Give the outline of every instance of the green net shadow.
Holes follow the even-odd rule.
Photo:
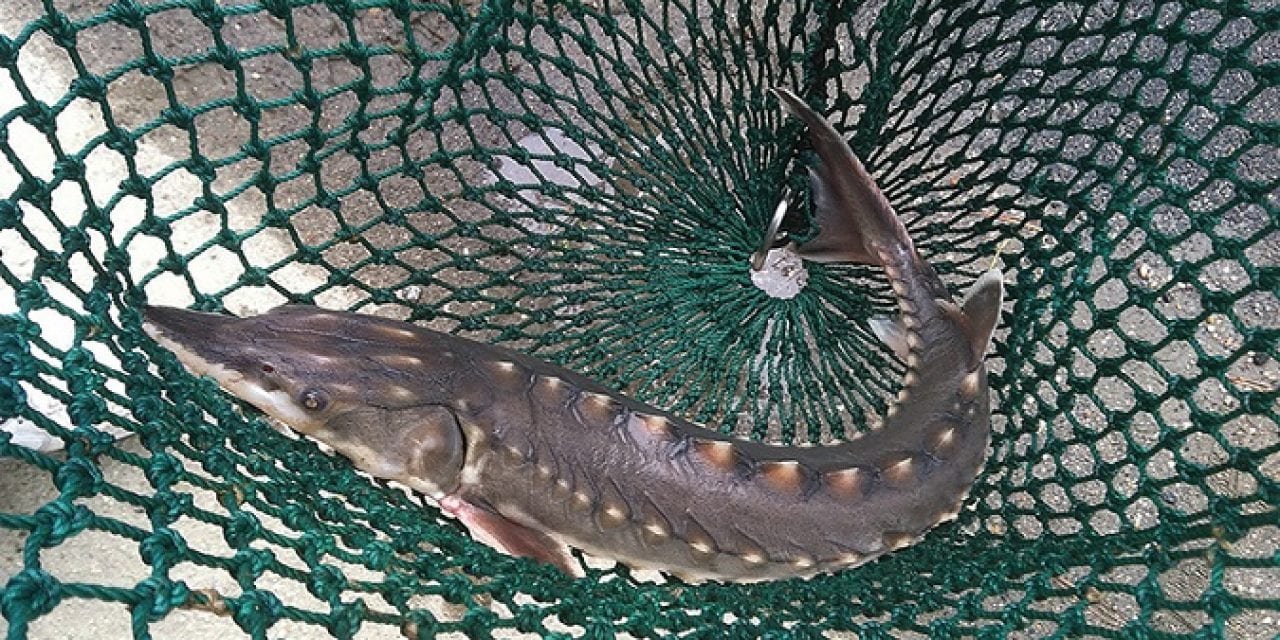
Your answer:
[[[1083,3],[734,2],[678,0],[417,3],[396,0],[91,2],[20,1],[0,14],[0,524],[0,621],[9,637],[221,637],[580,636],[1075,637],[1264,638],[1280,633],[1280,538],[1276,510],[1280,457],[1280,167],[1279,10],[1263,1],[1198,8],[1160,0]],[[890,309],[887,289],[874,269],[810,266],[808,287],[794,300],[772,299],[752,285],[746,264],[784,187],[806,194],[804,137],[767,91],[791,86],[848,134],[927,258],[957,293],[998,257],[1006,266],[1009,299],[991,360],[995,413],[992,453],[960,519],[929,534],[921,544],[855,570],[805,581],[739,586],[641,582],[624,568],[597,567],[583,581],[487,550],[411,495],[355,473],[347,462],[278,432],[204,380],[193,379],[140,332],[138,308],[145,302],[251,314],[290,300],[384,315],[510,346],[586,372],[642,399],[738,435],[781,442],[827,442],[855,433],[881,416],[902,369],[868,332],[867,317]]]

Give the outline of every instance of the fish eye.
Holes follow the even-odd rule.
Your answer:
[[[263,363],[261,366],[261,370],[263,373],[270,374],[275,372],[274,366],[269,363]]]
[[[328,395],[323,390],[315,388],[309,388],[300,393],[299,399],[299,404],[308,411],[315,412],[320,412],[327,408],[329,401]]]

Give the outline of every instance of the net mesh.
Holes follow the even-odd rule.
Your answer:
[[[1279,8],[1267,0],[1199,6],[1162,0],[1089,3],[602,0],[579,2],[336,0],[19,1],[0,8],[0,545],[0,624],[10,638],[67,636],[347,637],[698,635],[913,637],[1271,637],[1279,633],[1280,315]],[[804,133],[767,92],[792,86],[848,136],[945,282],[959,293],[996,259],[1006,264],[1007,305],[990,362],[994,405],[992,452],[962,516],[910,548],[858,569],[811,580],[744,586],[645,581],[603,564],[581,580],[490,551],[401,489],[358,475],[346,461],[279,433],[206,381],[191,377],[139,331],[143,302],[252,314],[289,300],[384,315],[511,346],[586,372],[644,400],[738,435],[780,442],[831,442],[876,423],[903,369],[867,330],[868,317],[893,309],[885,283],[872,268],[808,266],[808,286],[793,300],[771,298],[752,284],[747,262],[784,187],[807,194]]]

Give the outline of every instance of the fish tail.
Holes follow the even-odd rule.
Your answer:
[[[819,262],[852,262],[883,266],[915,254],[914,246],[899,218],[861,162],[852,151],[843,137],[819,114],[788,89],[780,88],[773,90],[788,111],[806,124],[811,144],[818,161],[811,171],[811,184],[819,233],[798,246],[797,253],[803,258]]]

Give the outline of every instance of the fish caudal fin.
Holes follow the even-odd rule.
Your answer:
[[[884,315],[879,315],[869,318],[869,326],[878,339],[891,349],[899,360],[905,362],[909,352],[909,346],[906,327],[900,317],[892,317]]]
[[[883,251],[914,251],[913,246],[901,222],[871,177],[840,134],[818,113],[787,89],[778,88],[774,91],[789,112],[804,122],[808,129],[811,145],[818,158],[818,163],[811,172],[811,185],[819,231],[817,236],[800,245],[796,251],[803,258],[818,262],[853,262],[877,265],[885,264],[880,256]]]

